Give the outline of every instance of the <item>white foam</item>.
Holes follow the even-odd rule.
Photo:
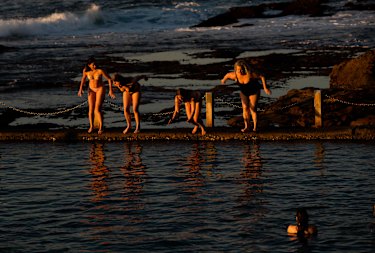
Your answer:
[[[69,12],[53,13],[47,16],[34,18],[18,19],[7,19],[9,20],[0,19],[0,37],[22,37],[26,36],[56,33],[66,32],[73,31],[89,26],[93,26],[102,23],[102,17],[99,5],[92,4],[86,11],[86,12],[81,15]]]

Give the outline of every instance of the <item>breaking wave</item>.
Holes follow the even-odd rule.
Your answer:
[[[99,5],[92,4],[84,13],[78,14],[72,13],[70,12],[54,13],[47,16],[35,18],[9,19],[5,20],[0,18],[0,37],[23,37],[27,36],[48,34],[63,33],[67,33],[77,31],[81,29],[86,29],[89,27],[96,27],[104,23],[103,17]]]

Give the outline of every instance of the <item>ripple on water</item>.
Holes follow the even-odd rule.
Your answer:
[[[375,174],[372,169],[375,162],[370,159],[374,145],[365,143],[258,143],[230,142],[215,143],[203,142],[160,142],[151,144],[135,143],[98,143],[52,144],[46,143],[0,144],[0,203],[1,231],[0,250],[5,251],[71,251],[77,249],[85,251],[145,251],[151,249],[162,252],[213,251],[230,251],[269,252],[276,249],[280,252],[315,250],[321,252],[365,252],[373,248],[369,226],[374,221],[371,215],[372,201],[375,191],[373,184]],[[319,226],[319,236],[304,243],[286,235],[286,225],[295,222],[294,213],[297,206],[308,207],[311,222]],[[5,241],[13,241],[12,245]]]

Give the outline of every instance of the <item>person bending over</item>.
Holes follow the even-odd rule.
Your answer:
[[[113,79],[114,81],[114,85],[119,88],[119,90],[123,92],[123,98],[124,116],[126,120],[127,124],[126,128],[123,132],[123,134],[127,134],[131,128],[131,118],[130,107],[132,104],[136,127],[134,133],[136,134],[140,132],[140,123],[139,106],[141,95],[141,86],[138,81],[142,79],[148,80],[147,76],[143,75],[138,76],[134,77],[124,77],[119,74],[115,74]]]
[[[271,93],[270,89],[267,86],[266,81],[264,76],[252,70],[247,63],[243,60],[238,60],[234,65],[234,71],[227,73],[221,81],[222,84],[225,84],[228,79],[230,79],[236,82],[240,89],[240,96],[243,110],[244,128],[240,131],[245,132],[249,131],[250,125],[250,114],[252,118],[254,123],[253,127],[253,131],[257,131],[257,107],[258,101],[260,94],[260,90],[263,88],[266,94],[270,95]]]
[[[192,134],[196,133],[200,126],[202,136],[206,134],[205,126],[201,118],[202,100],[202,92],[194,90],[189,90],[180,88],[176,91],[175,100],[175,109],[173,114],[171,118],[167,124],[171,124],[179,115],[180,111],[180,105],[182,102],[185,104],[185,108],[187,117],[187,122],[191,123],[196,126],[192,129]]]

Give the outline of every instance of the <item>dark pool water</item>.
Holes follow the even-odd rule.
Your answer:
[[[240,252],[375,252],[375,218],[372,213],[372,208],[375,203],[375,147],[374,143],[330,142],[264,142],[260,143],[246,142],[135,142],[127,143],[0,143],[0,252]],[[286,226],[294,222],[295,207],[307,207],[311,222],[318,226],[319,233],[316,237],[305,240],[299,240],[286,234]]]

